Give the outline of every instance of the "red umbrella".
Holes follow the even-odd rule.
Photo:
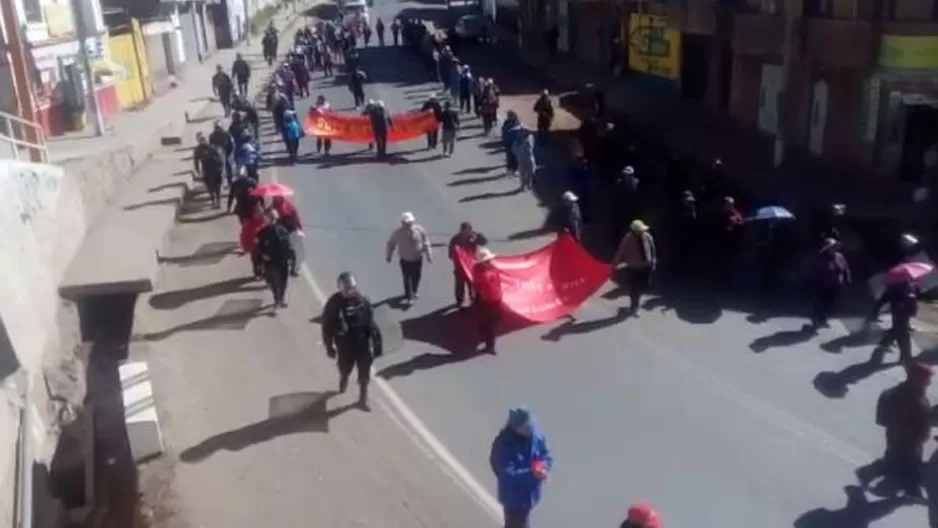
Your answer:
[[[284,185],[277,183],[272,184],[267,184],[256,187],[251,193],[254,196],[264,198],[292,196],[294,195],[294,191],[290,188]]]
[[[932,272],[935,267],[931,264],[920,262],[910,262],[897,265],[887,272],[885,280],[887,284],[891,284],[898,283],[910,280],[916,280]]]

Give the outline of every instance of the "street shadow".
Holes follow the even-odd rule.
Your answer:
[[[217,212],[203,216],[195,216],[187,211],[176,221],[182,224],[205,223],[210,222],[231,216],[231,214],[224,211]]]
[[[405,297],[403,294],[395,296],[386,298],[373,304],[373,308],[377,308],[383,306],[387,306],[396,310],[406,311],[411,309],[412,305],[405,303]]]
[[[432,311],[424,315],[405,320],[400,323],[401,333],[404,340],[426,343],[455,355],[474,355],[481,341],[478,331],[476,315],[472,309],[459,309],[452,305]],[[531,323],[509,313],[504,313],[497,330],[497,335],[504,335],[531,326]]]
[[[493,192],[488,192],[464,197],[459,199],[459,203],[469,203],[482,200],[501,198],[515,196],[524,192],[520,187],[509,191]]]
[[[367,90],[377,84],[394,84],[406,86],[413,86],[433,81],[433,76],[426,64],[422,62],[420,57],[410,52],[407,48],[401,47],[385,46],[387,47],[375,47],[359,48],[358,50],[362,66],[368,77]],[[404,109],[392,109],[396,112]]]
[[[148,193],[154,193],[175,188],[186,189],[188,188],[188,185],[182,182],[172,182],[152,187],[147,190]],[[174,174],[175,177],[182,174]],[[192,171],[185,171],[185,173],[189,173]]]
[[[594,319],[580,322],[571,316],[568,316],[566,321],[550,330],[540,337],[543,341],[559,342],[564,336],[589,333],[621,323],[630,317],[630,311],[624,307],[619,307],[614,315],[598,319]]]
[[[768,335],[757,338],[750,343],[749,348],[756,353],[761,353],[773,348],[782,348],[796,345],[807,341],[817,334],[812,325],[806,324],[796,330],[781,330]]]
[[[484,174],[491,171],[505,168],[500,164],[487,167],[477,167],[469,168],[458,170],[453,172],[452,175]],[[472,181],[472,179],[468,180],[459,180],[462,181]]]
[[[391,380],[395,378],[410,376],[416,372],[428,370],[473,359],[473,358],[480,354],[474,351],[468,351],[461,353],[424,353],[407,360],[381,369],[377,374],[387,380]]]
[[[831,528],[835,527],[852,528],[868,528],[872,523],[889,515],[902,505],[907,504],[908,500],[898,497],[889,497],[870,501],[861,486],[851,485],[843,488],[847,497],[847,501],[843,508],[834,510],[826,508],[818,508],[805,513],[798,517],[793,524],[793,528]]]
[[[146,341],[159,341],[164,340],[180,332],[207,330],[243,330],[252,319],[264,314],[265,309],[272,307],[272,305],[264,305],[260,299],[239,299],[225,302],[222,307],[214,315],[174,326],[161,331],[144,333],[138,337]],[[269,312],[267,316],[273,316]]]
[[[162,264],[171,264],[183,266],[187,266],[203,264],[214,264],[221,261],[227,255],[234,254],[238,247],[238,243],[225,241],[226,242],[215,242],[204,244],[191,254],[177,257],[166,257],[160,256],[158,260]]]
[[[161,310],[170,310],[178,308],[191,302],[228,294],[238,292],[263,290],[267,288],[264,284],[257,283],[253,277],[241,277],[222,281],[191,288],[159,293],[151,296],[149,303],[151,307]]]
[[[521,231],[510,234],[507,238],[509,240],[515,241],[531,239],[546,235],[555,231],[546,225],[541,227]]]
[[[722,317],[723,309],[720,305],[707,298],[699,298],[693,294],[687,295],[672,289],[663,289],[655,296],[650,298],[642,303],[642,310],[649,311],[658,310],[664,313],[672,311],[679,319],[691,324],[705,325],[714,323]],[[622,296],[621,292],[615,293],[607,292],[610,296],[615,295]],[[627,285],[625,291],[626,296],[628,292]]]
[[[826,352],[836,354],[842,353],[844,349],[866,347],[875,345],[881,340],[881,332],[874,328],[868,328],[849,333],[828,341],[821,344],[820,348]]]
[[[152,206],[167,205],[171,205],[176,204],[180,202],[181,198],[165,198],[167,199],[162,199],[143,202],[137,204],[133,204],[122,207],[124,211],[133,211],[141,209]]]
[[[450,182],[447,185],[451,187],[455,187],[469,185],[485,183],[496,181],[500,180],[506,177],[503,173],[490,176],[482,177],[468,178],[457,180]]]
[[[270,399],[268,417],[269,418],[209,437],[197,444],[186,449],[180,453],[180,460],[189,464],[203,461],[220,451],[240,451],[251,446],[267,442],[276,438],[293,434],[313,432],[320,433],[328,433],[330,420],[358,406],[357,402],[346,404],[330,409],[327,404],[339,393],[333,391],[324,393],[305,392],[276,396]]]
[[[844,398],[849,391],[849,387],[871,376],[876,373],[890,368],[899,364],[895,362],[884,362],[880,364],[874,364],[869,362],[855,363],[837,372],[827,371],[818,373],[813,380],[813,385],[817,391],[826,397],[833,399]]]

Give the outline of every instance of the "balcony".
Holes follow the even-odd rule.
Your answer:
[[[812,17],[804,20],[804,42],[803,55],[806,61],[821,65],[845,67],[865,67],[873,64],[874,42],[874,30],[873,25],[869,20],[816,18]]]
[[[734,50],[738,53],[746,55],[766,55],[780,53],[784,42],[785,20],[780,14],[735,14],[733,22],[732,42]]]

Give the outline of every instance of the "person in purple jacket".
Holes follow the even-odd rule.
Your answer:
[[[498,498],[503,507],[505,528],[530,528],[530,512],[541,500],[543,484],[548,478],[553,466],[553,458],[543,435],[536,425],[534,417],[526,407],[517,407],[510,410],[506,424],[493,441],[490,456],[490,466],[497,479]]]

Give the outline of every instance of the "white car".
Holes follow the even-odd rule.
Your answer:
[[[343,20],[342,18],[343,25],[350,25],[359,20],[366,24],[370,24],[368,8],[366,0],[349,0],[342,5]]]

